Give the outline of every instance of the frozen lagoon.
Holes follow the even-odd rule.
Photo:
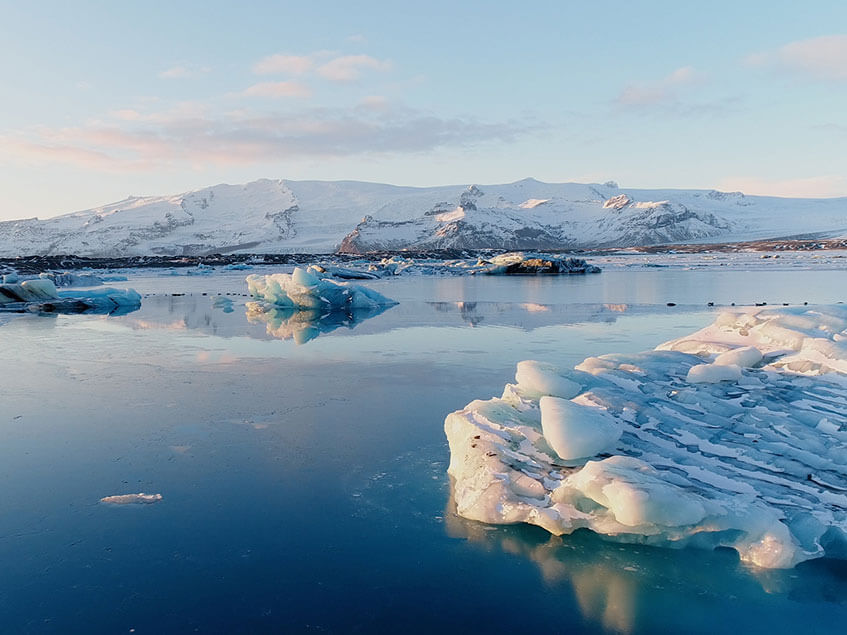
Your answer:
[[[304,344],[277,337],[245,314],[246,294],[243,272],[192,277],[129,271],[126,284],[145,295],[140,310],[124,316],[19,316],[2,318],[4,402],[0,456],[2,479],[0,619],[9,632],[252,631],[514,631],[713,632],[725,623],[750,632],[838,632],[847,614],[847,564],[826,558],[776,572],[746,568],[732,551],[671,550],[611,544],[583,532],[561,539],[529,526],[489,526],[456,517],[446,471],[449,460],[443,418],[473,398],[499,395],[520,360],[532,358],[571,367],[591,355],[640,352],[708,325],[716,317],[706,303],[832,303],[844,300],[844,270],[763,266],[744,268],[632,268],[623,262],[598,276],[566,278],[400,278],[366,284],[401,303],[376,316],[325,332]],[[157,504],[105,506],[100,498],[138,492],[162,493]]]

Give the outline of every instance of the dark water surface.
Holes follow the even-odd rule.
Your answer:
[[[402,303],[376,316],[346,316],[326,323],[304,322],[291,315],[248,321],[242,296],[230,296],[232,306],[201,293],[244,293],[243,274],[191,278],[135,273],[125,285],[148,294],[140,310],[125,316],[20,316],[0,323],[2,405],[0,420],[0,631],[9,633],[318,632],[720,632],[842,632],[847,619],[847,563],[833,560],[810,562],[788,571],[756,571],[741,565],[734,551],[678,551],[612,544],[585,532],[558,539],[535,527],[494,527],[463,520],[452,513],[444,416],[474,399],[499,395],[520,359],[534,358],[572,366],[588,355],[643,350],[712,322],[708,301],[833,302],[840,300],[845,272],[724,272],[663,270],[610,272],[585,278],[409,278],[377,282],[371,286]],[[161,492],[161,503],[110,507],[97,501],[106,495]]]

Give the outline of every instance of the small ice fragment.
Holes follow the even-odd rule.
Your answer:
[[[570,399],[576,396],[582,389],[581,385],[560,375],[552,364],[540,362],[533,360],[518,361],[515,378],[519,387],[524,394],[531,398],[537,398],[544,395],[554,396],[566,399]]]
[[[664,480],[652,466],[637,458],[625,456],[613,456],[601,461],[590,461],[579,471],[570,476],[562,485],[562,490],[556,494],[558,498],[578,497],[575,491],[609,510],[617,522],[628,527],[650,526],[677,527],[699,523],[706,515],[703,499],[699,496]]]
[[[718,355],[715,359],[713,363],[721,366],[735,365],[746,368],[752,367],[762,361],[763,357],[762,353],[755,347],[749,346],[734,349]]]
[[[829,418],[824,417],[819,420],[817,425],[815,426],[817,430],[824,432],[831,433],[836,433],[840,431],[840,426],[833,422],[829,421]]]
[[[717,383],[723,381],[740,381],[742,377],[740,366],[734,365],[702,364],[691,367],[687,375],[687,381],[690,383]]]
[[[101,504],[102,503],[118,505],[137,504],[151,504],[162,500],[162,494],[152,494],[138,493],[136,494],[129,494],[108,496],[100,499]]]
[[[577,404],[565,399],[547,396],[540,398],[541,422],[544,437],[548,444],[562,459],[569,460],[591,457],[612,447],[622,434],[622,428],[598,408]]]

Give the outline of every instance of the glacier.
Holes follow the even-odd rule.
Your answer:
[[[449,469],[459,516],[494,524],[530,523],[559,536],[584,528],[616,541],[670,547],[733,548],[744,562],[760,568],[789,568],[811,558],[847,556],[847,306],[741,307],[718,315],[712,325],[641,354],[591,356],[569,370],[529,359],[518,364],[515,383],[507,384],[500,398],[473,401],[445,418],[445,431],[450,449]]]

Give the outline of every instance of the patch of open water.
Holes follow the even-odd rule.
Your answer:
[[[304,327],[285,315],[275,322],[248,321],[243,296],[230,294],[231,304],[214,302],[219,294],[246,293],[242,272],[190,278],[135,271],[126,284],[146,294],[140,310],[124,316],[18,316],[0,325],[3,410],[0,421],[0,621],[7,632],[243,632],[508,631],[713,632],[729,625],[747,632],[838,632],[847,615],[847,565],[834,559],[805,563],[790,571],[755,571],[740,565],[734,552],[677,551],[611,544],[587,533],[557,539],[534,527],[491,527],[458,518],[452,510],[443,417],[471,400],[498,395],[521,359],[533,358],[568,366],[597,353],[639,351],[704,326],[715,317],[706,303],[792,302],[829,303],[841,300],[844,272],[719,272],[670,270],[610,271],[596,276],[565,278],[399,278],[370,285],[401,303],[373,318],[307,327],[312,338],[294,338]],[[164,500],[148,506],[107,506],[97,502],[106,495],[161,492]]]

